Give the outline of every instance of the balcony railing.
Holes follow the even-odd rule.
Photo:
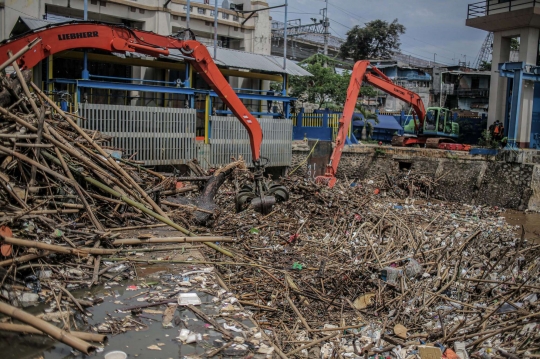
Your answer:
[[[517,10],[534,7],[540,4],[540,0],[513,0],[501,1],[487,0],[468,5],[468,10],[467,19],[472,19],[485,16]]]
[[[480,97],[489,97],[489,89],[456,89],[454,94],[460,97],[475,97],[473,98]]]

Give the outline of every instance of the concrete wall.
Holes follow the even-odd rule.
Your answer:
[[[498,161],[494,158],[487,159],[483,156],[471,156],[467,154],[458,154],[454,157],[445,151],[418,149],[399,149],[388,147],[373,147],[363,146],[359,151],[351,152],[350,148],[343,154],[338,171],[338,179],[347,181],[375,179],[387,173],[392,177],[399,172],[399,162],[411,163],[411,173],[423,174],[436,183],[432,197],[436,199],[480,205],[487,205],[524,210],[528,208],[532,210],[540,210],[540,166],[532,163],[521,163]],[[291,168],[294,168],[305,159],[308,153],[308,148],[297,148],[293,152],[293,162]],[[304,175],[307,166],[302,166],[295,174]],[[376,149],[381,149],[385,154],[376,154]]]

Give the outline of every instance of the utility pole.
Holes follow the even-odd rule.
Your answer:
[[[288,0],[285,0],[285,10],[284,29],[284,46],[283,67],[284,71],[286,68],[286,64],[287,58],[286,60],[287,50],[287,38],[288,18]]]
[[[217,40],[218,34],[217,36],[218,24],[218,0],[215,0],[214,20],[214,61],[217,57]]]
[[[82,78],[86,80],[90,79],[89,78],[88,63],[88,54],[87,50],[84,50],[83,59],[83,65]],[[83,16],[83,20],[86,21],[88,20],[88,0],[84,0]]]
[[[436,65],[436,55],[438,54],[434,53],[434,59],[433,66],[435,69]]]
[[[325,30],[324,37],[324,55],[328,55],[328,39],[329,27],[329,23],[327,14],[328,10],[328,0],[325,0],[326,6],[324,10],[323,8],[323,18],[324,32]]]
[[[191,11],[190,0],[187,0],[186,20],[186,28],[189,29],[190,27],[190,13]]]

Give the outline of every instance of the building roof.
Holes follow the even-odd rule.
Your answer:
[[[310,73],[292,61],[287,59],[285,71],[283,68],[283,58],[269,55],[251,53],[242,51],[223,48],[217,48],[217,59],[214,59],[215,63],[220,66],[242,69],[261,71],[271,73],[278,73],[299,76],[312,76]],[[173,49],[169,52],[174,56],[182,56],[181,51]],[[213,54],[214,50],[212,46],[208,47],[208,51]]]
[[[378,115],[379,124],[375,123],[374,120],[368,120],[372,124],[374,128],[381,129],[394,130],[398,131],[403,129],[396,120],[394,116],[386,115]],[[353,119],[357,117],[362,118],[362,120],[356,120],[352,122],[353,127],[363,127],[364,125],[363,115],[360,113],[354,113]]]
[[[12,30],[10,34],[10,37],[19,35],[31,30],[32,30],[46,26],[56,22],[57,21],[50,21],[44,20],[28,17],[19,17],[19,18]]]

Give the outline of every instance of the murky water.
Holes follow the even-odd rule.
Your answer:
[[[42,336],[34,335],[23,335],[14,333],[4,332],[0,335],[0,358],[9,359],[41,358],[45,359],[92,358],[103,358],[106,353],[117,350],[126,352],[129,358],[183,358],[187,356],[201,354],[210,349],[220,347],[224,344],[221,333],[210,329],[208,325],[189,310],[179,306],[175,314],[180,320],[179,325],[172,328],[162,328],[162,315],[143,312],[143,316],[134,316],[133,319],[143,324],[139,326],[140,330],[131,330],[115,335],[107,334],[109,340],[103,351],[88,356],[73,352],[70,347]],[[128,286],[139,284],[135,282],[125,281],[116,286],[109,288],[98,286],[89,291],[73,291],[74,296],[81,297],[90,295],[94,297],[103,297],[105,302],[87,309],[93,315],[89,320],[89,326],[95,326],[101,323],[107,318],[125,318],[129,313],[116,312],[117,309],[147,303],[138,301],[136,295],[150,289],[145,287],[134,291],[127,290]],[[196,292],[202,301],[202,305],[197,307],[209,316],[216,314],[219,307],[213,301],[214,297],[206,293],[193,290],[189,292]],[[182,344],[177,338],[182,327],[203,335],[203,341],[191,344]],[[25,308],[26,311],[36,314],[43,313],[44,306]],[[241,323],[249,327],[254,326],[250,321],[237,319]],[[146,274],[163,268],[149,266]],[[157,306],[149,309],[164,311],[165,306]],[[151,350],[147,348],[155,344],[162,350]],[[88,331],[88,327],[81,326],[79,331]],[[219,324],[223,323],[224,319],[215,319]],[[162,272],[158,272],[150,275],[154,277]],[[148,278],[148,283],[157,278]]]
[[[507,210],[503,215],[509,224],[514,225],[523,226],[525,230],[525,238],[540,244],[540,213],[527,212],[523,212],[511,210]],[[518,229],[518,233],[521,233],[521,229]]]

